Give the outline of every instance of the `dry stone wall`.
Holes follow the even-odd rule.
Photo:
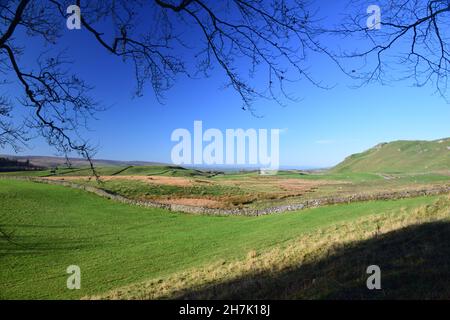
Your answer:
[[[165,204],[154,201],[146,201],[130,199],[95,187],[83,185],[66,181],[50,180],[32,177],[13,177],[16,179],[56,185],[60,185],[76,189],[80,189],[97,195],[106,198],[123,203],[144,207],[153,208],[159,208],[175,212],[182,212],[195,214],[218,215],[238,215],[255,216],[280,213],[290,211],[294,211],[328,205],[377,200],[389,200],[418,197],[421,196],[429,196],[450,193],[450,186],[444,186],[411,190],[370,194],[355,194],[348,196],[320,198],[310,200],[306,200],[301,203],[292,204],[277,206],[261,209],[242,208],[228,209],[216,209],[194,206],[175,204]],[[5,176],[0,178],[11,179],[12,177]]]

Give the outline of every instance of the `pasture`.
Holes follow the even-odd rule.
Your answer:
[[[367,195],[374,195],[387,192],[393,193],[406,191],[425,190],[449,186],[450,174],[445,171],[422,173],[403,173],[391,174],[316,172],[306,172],[295,170],[281,171],[276,175],[264,176],[255,171],[234,172],[204,171],[169,166],[141,167],[100,167],[96,169],[100,176],[100,182],[93,178],[89,168],[61,168],[52,173],[48,171],[16,172],[15,175],[28,175],[53,180],[69,181],[98,188],[136,200],[180,204],[213,208],[242,208],[259,209],[299,203],[309,200],[328,198],[349,197],[360,194]],[[12,172],[5,175],[12,176]]]
[[[254,252],[262,254],[276,248],[284,248],[292,241],[333,226],[348,225],[362,218],[384,214],[401,214],[435,202],[437,197],[424,197],[391,201],[364,202],[347,205],[338,205],[276,215],[256,217],[245,217],[241,216],[223,217],[179,214],[157,209],[146,209],[118,203],[78,190],[58,186],[22,181],[2,179],[0,183],[0,212],[2,229],[11,234],[11,242],[2,238],[0,250],[1,269],[0,276],[0,298],[12,299],[19,298],[68,299],[104,294],[118,288],[156,279],[161,282],[180,272],[188,272],[213,263],[224,265],[245,259]],[[73,264],[79,265],[82,271],[82,290],[67,290],[66,285],[66,267]]]

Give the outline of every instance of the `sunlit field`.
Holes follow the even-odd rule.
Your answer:
[[[157,209],[147,209],[121,204],[81,191],[63,187],[23,181],[0,180],[1,215],[4,229],[12,235],[12,242],[1,240],[1,298],[78,298],[104,294],[121,287],[157,279],[168,279],[173,275],[213,264],[230,264],[245,260],[253,252],[258,256],[276,248],[284,248],[294,241],[300,241],[309,234],[339,226],[349,226],[364,218],[402,215],[418,208],[435,203],[438,198],[430,197],[390,201],[370,202],[326,207],[276,215],[257,217],[217,217],[172,213]],[[73,264],[79,265],[82,270],[82,290],[66,290],[66,267]],[[335,241],[339,243],[341,239],[336,235]],[[200,279],[195,279],[196,283],[202,284]],[[221,281],[219,275],[215,281]]]

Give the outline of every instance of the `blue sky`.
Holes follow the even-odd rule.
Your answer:
[[[396,82],[388,86],[373,84],[357,89],[349,88],[353,83],[329,61],[322,57],[313,57],[309,62],[314,77],[336,86],[330,90],[324,90],[302,81],[291,84],[288,90],[302,99],[297,102],[291,102],[285,107],[263,100],[256,100],[254,107],[261,119],[241,109],[241,101],[235,91],[222,88],[225,80],[222,70],[216,68],[208,79],[190,79],[180,76],[174,87],[165,94],[164,105],[157,102],[149,85],[142,98],[133,98],[132,94],[135,83],[132,66],[124,64],[117,58],[106,53],[84,29],[77,31],[65,31],[59,46],[67,49],[74,61],[73,70],[95,87],[94,94],[104,105],[109,106],[108,110],[97,115],[98,119],[90,123],[91,131],[85,133],[93,143],[100,147],[96,158],[124,160],[140,160],[170,162],[170,152],[175,143],[170,140],[171,131],[178,128],[192,129],[194,120],[202,120],[204,128],[216,128],[224,130],[228,128],[278,128],[283,130],[280,141],[280,161],[282,166],[301,167],[325,167],[334,165],[350,154],[360,152],[381,142],[403,139],[437,139],[450,136],[450,106],[429,87],[415,88],[408,82]],[[20,154],[35,155],[54,155],[55,151],[38,138],[30,143],[30,149],[23,150]],[[23,66],[31,65],[34,53],[43,45],[35,39],[31,41],[27,39],[24,45],[28,52],[20,61]],[[341,8],[334,6],[321,6],[321,15],[337,22]],[[328,45],[332,47],[336,40],[330,39]],[[18,88],[13,88],[9,94],[13,96]],[[0,153],[13,153],[9,148]]]

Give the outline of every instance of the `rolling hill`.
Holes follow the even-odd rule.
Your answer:
[[[12,160],[23,161],[29,161],[29,163],[35,166],[48,168],[55,167],[63,167],[67,166],[67,162],[64,157],[48,156],[28,156],[6,155],[0,155],[0,157],[5,158]],[[165,165],[164,163],[145,161],[126,161],[114,160],[96,159],[92,161],[96,167],[111,166],[158,166]],[[89,162],[84,159],[80,158],[69,158],[70,164],[74,167],[85,167],[89,166]]]
[[[414,173],[425,172],[450,171],[450,138],[431,141],[396,141],[388,143],[382,143],[364,152],[351,155],[338,165],[331,169],[331,172],[336,173],[366,172],[379,173]]]

